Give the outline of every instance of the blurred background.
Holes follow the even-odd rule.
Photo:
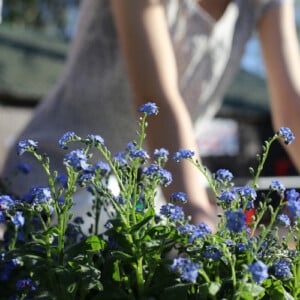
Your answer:
[[[0,27],[0,169],[3,163],[8,147],[12,145],[16,136],[28,121],[34,108],[51,89],[61,74],[66,56],[68,46],[76,31],[76,23],[78,15],[78,7],[80,0],[4,0],[3,7],[2,23]],[[222,107],[218,114],[197,138],[200,150],[203,155],[203,160],[210,170],[214,171],[219,168],[229,168],[234,174],[247,178],[249,166],[256,166],[256,160],[255,155],[260,152],[263,141],[273,134],[270,122],[270,116],[264,70],[259,47],[255,34],[247,45],[240,69],[224,100]],[[281,146],[277,144],[272,149],[263,176],[276,176],[296,175],[296,172]],[[300,0],[295,0],[297,27],[300,35]]]

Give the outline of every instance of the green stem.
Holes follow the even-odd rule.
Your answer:
[[[277,207],[274,213],[271,214],[271,219],[268,225],[262,233],[258,242],[256,254],[252,256],[255,257],[256,257],[257,253],[261,247],[261,246],[265,240],[266,237],[273,225],[279,212],[282,207],[281,202]]]
[[[145,286],[144,285],[143,268],[143,257],[139,257],[137,261],[136,277],[137,283],[138,295],[138,299],[142,300],[143,299],[144,299]]]
[[[188,161],[190,161],[201,173],[204,176],[208,183],[215,197],[218,198],[219,196],[219,194],[211,178],[208,174],[206,170],[199,162],[189,158]]]
[[[58,238],[58,242],[59,260],[59,264],[62,265],[64,264],[64,251],[65,237],[65,233],[67,226],[67,221],[66,223],[67,216],[67,212],[64,210],[61,215],[57,216],[59,217],[58,221],[59,231],[60,233]]]
[[[100,217],[101,211],[101,201],[99,197],[96,197],[95,202],[96,200],[95,206],[96,204],[95,215],[95,235],[98,235],[98,230]]]
[[[145,112],[144,114],[141,121],[141,127],[140,125],[141,131],[139,135],[139,138],[138,149],[141,149],[142,147],[143,142],[145,139],[145,133],[146,121],[147,115]]]
[[[264,166],[266,159],[267,159],[270,148],[273,142],[278,139],[278,138],[277,134],[270,139],[270,140],[265,142],[264,150],[262,156],[262,158],[260,159],[256,174],[254,177],[252,185],[253,188],[257,188],[258,187],[257,183],[258,179],[259,178]]]
[[[206,282],[206,283],[210,283],[211,281],[204,269],[200,269],[199,272],[202,277],[203,277]]]
[[[119,185],[120,189],[122,192],[126,192],[126,190],[124,186],[117,170],[115,167],[115,166],[110,158],[109,154],[107,149],[100,146],[97,146],[98,151],[101,153],[109,165],[111,169],[113,174],[114,174]]]

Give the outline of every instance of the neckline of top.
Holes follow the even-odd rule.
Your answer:
[[[197,3],[197,0],[188,0],[189,4],[193,7],[193,9],[199,13],[203,19],[207,22],[210,27],[214,27],[224,19],[231,8],[233,6],[237,6],[238,4],[238,0],[233,0],[228,4],[221,17],[217,20],[215,19],[207,12]]]

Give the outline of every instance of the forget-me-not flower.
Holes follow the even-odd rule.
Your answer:
[[[277,278],[285,278],[291,276],[291,272],[290,267],[291,263],[283,259],[281,259],[279,260],[273,264],[274,274]]]
[[[104,146],[104,139],[99,135],[90,134],[87,136],[86,143],[94,146],[96,147],[99,146]]]
[[[192,158],[195,154],[195,152],[187,149],[180,149],[180,150],[174,153],[173,158],[176,162],[180,162],[181,160],[186,159]]]
[[[226,214],[226,226],[230,231],[235,232],[239,232],[245,229],[246,227],[246,216],[243,210],[242,209],[238,209],[234,211],[226,211],[225,216]]]
[[[197,279],[200,266],[198,263],[194,262],[191,261],[190,258],[184,258],[180,257],[173,260],[173,264],[170,267],[171,270],[180,274],[182,280],[191,282],[195,283]]]
[[[187,203],[188,199],[187,194],[183,192],[175,192],[173,193],[172,193],[171,197],[171,201],[176,202]]]
[[[67,131],[69,132],[64,133],[60,139],[59,138],[58,144],[61,149],[67,149],[70,142],[80,140],[80,138],[74,133],[76,132]]]
[[[169,151],[168,150],[164,148],[159,148],[161,149],[155,149],[153,154],[155,158],[159,159],[163,161],[167,161],[169,155]]]
[[[11,218],[12,223],[17,227],[15,228],[23,227],[25,223],[25,219],[21,211],[17,211]]]
[[[292,143],[295,139],[295,137],[291,130],[287,127],[281,127],[278,132],[279,135],[284,138],[284,143],[288,145],[288,144]]]
[[[184,218],[184,213],[182,207],[176,206],[171,203],[167,203],[169,204],[162,205],[160,210],[160,214],[164,216],[169,218],[172,221],[182,221]]]
[[[250,265],[249,264],[248,270],[252,275],[253,280],[258,283],[259,283],[268,278],[269,276],[268,271],[268,267],[262,261],[258,261],[254,263]]]
[[[32,279],[28,278],[24,278],[26,279],[21,279],[17,281],[16,286],[17,291],[27,290],[34,291],[36,290],[36,288],[35,284]]]
[[[233,175],[229,170],[225,169],[220,169],[216,171],[215,176],[216,180],[219,182],[223,183],[231,181],[233,179]]]
[[[20,156],[24,154],[26,152],[35,151],[37,149],[38,145],[38,143],[37,142],[30,139],[26,140],[24,140],[19,142],[17,146],[17,154]]]
[[[276,191],[280,194],[284,193],[285,189],[285,186],[278,180],[272,180],[270,185],[269,188],[274,191]]]
[[[69,153],[65,155],[64,162],[71,167],[78,171],[83,170],[87,170],[89,166],[88,165],[87,160],[88,162],[88,158],[84,151],[82,150],[76,149],[78,150],[74,150]]]
[[[144,113],[148,115],[158,114],[158,108],[156,104],[152,102],[149,102],[139,107],[138,112],[140,112]]]

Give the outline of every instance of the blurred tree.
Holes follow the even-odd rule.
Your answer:
[[[11,23],[20,25],[33,27],[40,30],[44,30],[51,26],[56,28],[58,34],[65,35],[65,28],[68,27],[68,11],[74,7],[78,8],[80,0],[5,0],[3,6],[3,21],[6,23]]]

